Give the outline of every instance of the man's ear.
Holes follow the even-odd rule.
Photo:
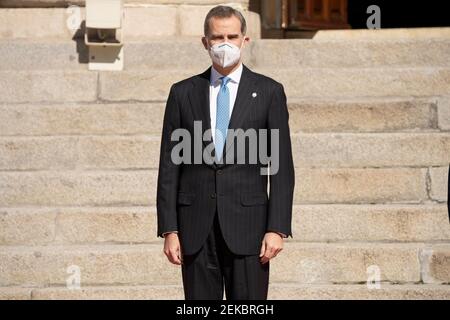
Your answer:
[[[207,40],[205,36],[203,36],[201,40],[205,49],[208,50],[208,45]]]
[[[250,38],[248,36],[244,36],[243,40],[241,44],[241,48],[243,48],[250,42]]]

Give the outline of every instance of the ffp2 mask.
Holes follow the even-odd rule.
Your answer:
[[[233,44],[229,42],[224,42],[222,43],[218,43],[210,47],[208,51],[212,61],[224,68],[228,67],[234,64],[239,61],[241,54],[241,49],[244,42],[242,42],[241,48],[240,48]]]

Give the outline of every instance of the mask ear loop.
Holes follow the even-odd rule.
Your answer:
[[[244,34],[244,41],[243,39],[240,49],[241,51],[244,45],[246,36]]]

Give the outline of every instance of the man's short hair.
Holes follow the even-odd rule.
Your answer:
[[[236,17],[240,20],[241,26],[241,32],[244,36],[245,35],[247,30],[246,21],[244,17],[240,11],[228,6],[219,5],[211,9],[208,13],[205,19],[204,24],[204,36],[208,36],[210,32],[210,22],[211,18],[228,18],[234,15]]]

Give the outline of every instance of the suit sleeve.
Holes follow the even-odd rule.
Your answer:
[[[272,129],[278,129],[279,135],[278,141],[274,141],[270,144],[277,143],[279,147],[278,160],[278,166],[271,164],[270,176],[269,177],[270,184],[268,214],[267,231],[273,231],[284,234],[292,237],[291,227],[292,215],[293,195],[295,183],[295,175],[293,162],[289,123],[289,116],[284,88],[280,83],[276,83],[275,89],[272,94],[272,101],[268,113],[268,125],[269,131]],[[276,173],[272,172],[272,167],[279,167]],[[273,153],[271,155],[273,160]]]
[[[180,117],[179,106],[177,100],[175,86],[172,85],[166,105],[164,117],[160,149],[159,169],[158,173],[157,194],[157,211],[158,227],[157,236],[162,238],[164,233],[178,230],[176,205],[177,201],[178,181],[179,177],[180,165],[174,164],[171,160],[171,153],[173,148],[179,141],[171,141],[171,136],[173,131],[180,127]]]

